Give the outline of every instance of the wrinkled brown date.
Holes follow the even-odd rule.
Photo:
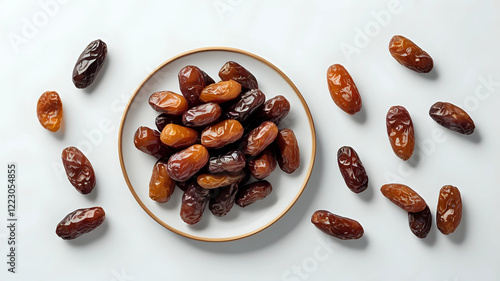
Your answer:
[[[209,210],[216,216],[221,217],[227,215],[234,205],[236,196],[238,189],[238,184],[233,184],[226,187],[221,187],[216,197],[210,199],[209,206]]]
[[[202,131],[201,138],[201,144],[208,148],[220,148],[226,145],[234,142],[240,139],[244,133],[244,129],[240,122],[232,119],[228,119],[213,125],[209,126]]]
[[[258,89],[258,83],[256,79],[252,73],[251,73],[245,68],[239,64],[233,61],[229,61],[219,70],[219,77],[224,81],[233,80],[241,84],[242,88],[250,90],[251,89]]]
[[[161,92],[156,92],[151,95],[149,99],[149,103],[152,108],[156,111],[173,115],[180,115],[188,109],[188,104],[184,96],[175,93],[170,91],[159,91]]]
[[[183,113],[182,118],[182,122],[185,126],[192,127],[199,127],[208,125],[218,120],[222,113],[222,109],[218,104],[214,103],[208,103],[193,107]]]
[[[426,206],[424,210],[419,212],[409,212],[408,214],[409,226],[413,234],[419,238],[425,238],[428,234],[430,231],[432,224],[432,215],[428,206]]]
[[[386,123],[387,131],[390,143],[393,150],[397,156],[403,160],[408,160],[413,154],[415,144],[414,131],[412,120],[408,111],[402,106],[392,106],[389,110],[386,117]]]
[[[245,155],[256,156],[275,140],[278,134],[278,128],[274,122],[268,121],[264,121],[263,123],[249,133],[244,140],[244,145],[243,143],[242,151]]]
[[[179,125],[183,124],[182,123],[182,116],[178,115],[172,115],[164,113],[162,113],[155,118],[155,124],[159,132],[161,132],[166,125],[171,123]]]
[[[213,189],[234,184],[236,184],[243,178],[244,174],[240,172],[235,174],[227,173],[222,173],[214,174],[208,173],[200,174],[197,178],[197,182],[200,187],[207,189]]]
[[[430,107],[429,113],[430,117],[440,125],[446,128],[451,130],[462,134],[469,135],[473,133],[475,129],[475,124],[471,118],[464,110],[457,106],[447,102],[437,102]]]
[[[367,189],[368,185],[368,177],[364,167],[358,155],[355,150],[351,147],[347,146],[343,146],[338,150],[337,157],[338,166],[346,184],[352,192],[359,193]]]
[[[169,175],[173,180],[178,181],[186,181],[200,170],[208,162],[209,156],[207,149],[203,145],[195,144],[183,150],[172,155],[169,159],[167,165],[167,170]]]
[[[242,123],[244,122],[265,103],[265,95],[261,91],[257,89],[253,89],[243,94],[237,99],[236,103],[229,108],[225,116],[230,119],[234,119]]]
[[[239,172],[245,168],[246,164],[246,158],[243,153],[238,150],[232,150],[225,154],[210,158],[209,161],[208,171],[212,173],[231,172],[229,173]]]
[[[264,121],[270,121],[276,123],[274,124],[279,124],[288,114],[290,110],[290,104],[288,100],[282,95],[278,95],[266,101],[257,114],[257,119]]]
[[[320,230],[326,234],[343,240],[359,239],[363,236],[364,232],[363,228],[360,223],[355,220],[344,217],[337,215],[325,210],[318,210],[313,214],[311,218],[311,222]]]
[[[86,208],[78,209],[70,213],[63,218],[61,222],[57,225],[56,230],[56,234],[60,237],[65,240],[69,240],[77,238],[84,234],[89,232],[95,229],[103,223],[105,219],[105,214],[104,210],[100,207],[93,207],[91,208]]]
[[[248,169],[253,177],[259,180],[263,179],[270,175],[275,169],[277,165],[275,154],[272,146],[268,146],[266,149],[254,158],[248,161]]]
[[[151,199],[160,203],[164,203],[168,201],[171,197],[175,189],[175,182],[170,177],[167,172],[167,162],[162,160],[158,160],[154,166],[151,178],[149,184],[149,196]]]
[[[253,182],[252,183],[244,185],[240,188],[236,196],[235,203],[241,207],[245,207],[265,198],[272,192],[272,184],[265,180]]]
[[[96,183],[96,179],[93,167],[88,159],[78,148],[70,146],[62,150],[62,155],[61,155],[63,163],[68,179],[73,186],[82,194],[89,194],[94,188]]]
[[[409,187],[405,185],[401,184],[386,184],[381,187],[381,191],[383,195],[396,205],[408,212],[419,212],[425,209],[426,205],[425,201],[419,194]]]
[[[209,201],[210,190],[204,189],[197,185],[196,181],[192,181],[188,186],[184,194],[183,194],[180,212],[180,216],[183,221],[188,224],[192,225],[198,223],[202,218],[203,213]]]
[[[161,136],[160,132],[144,126],[140,126],[136,131],[134,137],[134,144],[136,148],[145,153],[155,157],[158,159],[168,158],[174,151],[170,148],[164,145],[161,140]]]
[[[199,96],[200,96],[202,90],[207,86],[215,82],[214,80],[203,71],[196,66],[188,65],[180,70],[178,74],[179,85],[181,92],[186,99],[190,107],[200,104]]]
[[[241,84],[233,80],[223,81],[209,85],[203,89],[200,95],[199,100],[205,103],[210,102],[220,103],[235,99],[239,95],[241,91]]]
[[[73,72],[72,78],[74,85],[78,88],[85,88],[92,84],[96,77],[100,71],[105,61],[107,54],[107,46],[102,40],[98,39],[99,40],[92,41],[84,50],[79,57],[74,67]]]
[[[38,101],[36,110],[38,119],[42,127],[52,132],[58,131],[61,125],[63,118],[63,105],[61,100],[57,92],[53,91],[45,91],[41,96]]]
[[[284,129],[279,131],[277,136],[274,142],[275,142],[278,151],[277,156],[278,163],[281,169],[285,172],[290,174],[297,170],[300,165],[300,153],[298,143],[296,137],[294,133],[291,129]]]
[[[399,35],[394,35],[389,44],[389,50],[392,56],[402,65],[410,69],[420,73],[427,73],[431,71],[433,67],[433,61],[429,54],[423,50],[413,42],[403,36]]]
[[[163,143],[168,146],[176,149],[183,148],[190,146],[196,143],[198,139],[198,133],[196,130],[186,127],[178,125],[172,123],[165,126],[161,133],[160,138]]]
[[[357,88],[352,78],[346,69],[342,65],[338,64],[334,64],[328,68],[327,75],[328,86],[331,97],[337,106],[345,112],[351,115],[353,115],[361,110],[362,104],[361,97]]]
[[[444,234],[447,235],[453,233],[457,229],[460,224],[462,216],[462,203],[461,196],[460,192],[456,186],[447,185],[442,187],[439,193],[436,218],[437,217],[436,221],[438,229]]]

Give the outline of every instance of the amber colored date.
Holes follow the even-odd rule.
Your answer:
[[[56,234],[60,237],[65,240],[69,240],[77,238],[84,234],[89,232],[95,229],[103,223],[105,219],[105,214],[104,210],[100,207],[93,207],[91,208],[86,208],[78,209],[70,213],[63,218],[61,222],[57,225],[56,230]]]
[[[365,169],[356,151],[351,147],[347,146],[343,146],[338,150],[337,157],[338,166],[346,184],[352,192],[359,193],[367,189],[368,185],[368,177]]]
[[[183,221],[188,224],[192,225],[198,223],[202,218],[203,213],[209,201],[210,190],[204,189],[197,185],[196,181],[192,181],[188,186],[184,194],[183,194],[180,212],[180,216]]]
[[[161,92],[156,92],[151,95],[149,99],[149,103],[152,108],[156,111],[173,115],[180,115],[188,109],[188,104],[184,96],[175,93],[170,91],[159,91]]]
[[[170,177],[167,172],[167,162],[162,160],[158,160],[154,166],[151,178],[149,184],[149,197],[153,200],[162,203],[169,201],[175,189],[175,182]]]
[[[432,105],[429,111],[430,117],[440,125],[446,128],[451,130],[462,134],[469,135],[473,133],[475,129],[475,124],[471,118],[464,110],[457,106],[447,102],[437,102]]]
[[[419,212],[409,212],[408,214],[409,226],[413,234],[419,238],[425,238],[428,234],[430,231],[432,224],[432,216],[430,210],[428,206],[426,206],[424,210]]]
[[[320,230],[326,234],[337,238],[343,240],[359,239],[363,236],[364,230],[360,223],[355,220],[344,217],[337,215],[325,210],[318,210],[313,214],[311,218],[311,222]]]
[[[362,104],[361,97],[357,88],[352,78],[346,69],[342,65],[338,64],[334,64],[328,68],[327,74],[328,86],[331,97],[337,106],[345,112],[351,115],[353,115],[361,110]]]
[[[226,187],[221,187],[216,197],[210,199],[209,204],[209,210],[216,216],[221,217],[227,215],[234,205],[236,196],[238,189],[238,184],[233,184]]]
[[[277,136],[274,142],[275,142],[278,151],[277,156],[278,163],[281,169],[285,172],[290,174],[294,172],[299,168],[300,164],[300,153],[299,149],[298,142],[294,133],[291,129],[283,129],[279,131]]]
[[[234,119],[242,123],[246,121],[255,112],[264,104],[265,100],[265,95],[261,91],[257,89],[253,89],[243,94],[237,99],[236,103],[229,108],[225,116],[230,119]]]
[[[209,157],[209,154],[207,150],[203,145],[195,144],[183,150],[172,155],[169,159],[167,165],[167,170],[169,175],[173,180],[178,181],[186,181],[195,174],[202,168],[203,168],[208,161]]]
[[[96,179],[93,167],[87,157],[76,147],[71,146],[63,149],[61,156],[62,160],[68,179],[73,186],[82,194],[89,194],[94,188],[96,183]]]
[[[244,133],[244,129],[240,122],[232,119],[228,119],[213,125],[209,126],[202,131],[201,138],[201,142],[205,147],[217,149],[234,142],[240,139]]]
[[[266,101],[257,114],[257,119],[264,121],[270,121],[276,123],[274,124],[279,124],[288,114],[290,110],[290,104],[288,100],[282,95],[278,95]]]
[[[219,77],[224,81],[233,80],[241,84],[242,88],[250,90],[251,89],[258,89],[258,83],[254,75],[245,68],[239,64],[233,61],[229,61],[223,65],[219,72]]]
[[[436,221],[438,229],[444,234],[447,235],[453,233],[457,229],[460,224],[462,216],[462,203],[460,191],[457,187],[450,185],[446,185],[441,188],[439,193],[436,218],[437,217]]]
[[[233,80],[223,81],[209,85],[203,89],[199,97],[200,101],[205,103],[210,102],[220,103],[235,99],[240,94],[241,90],[241,84]]]
[[[213,189],[234,184],[236,184],[243,178],[244,174],[240,172],[235,174],[229,173],[219,173],[215,174],[207,173],[200,174],[197,178],[197,182],[200,187],[207,189]]]
[[[240,188],[236,196],[235,203],[241,207],[245,207],[265,198],[272,192],[272,184],[265,180],[253,182],[252,183],[244,185]]]
[[[188,65],[180,70],[178,74],[179,85],[181,92],[186,99],[190,107],[200,104],[199,96],[200,96],[202,90],[207,86],[215,82],[214,80],[203,71],[196,66]]]
[[[266,149],[254,158],[248,161],[248,169],[253,177],[259,180],[263,179],[267,177],[276,169],[277,163],[274,151],[271,145],[266,148]]]
[[[170,148],[164,145],[161,140],[161,136],[160,132],[144,126],[140,126],[136,131],[134,137],[134,144],[136,148],[145,153],[155,157],[158,159],[168,158],[174,151]]]
[[[397,62],[406,67],[417,72],[422,73],[427,73],[431,71],[433,67],[433,61],[430,55],[419,47],[415,43],[401,35],[394,35],[389,44],[389,50],[391,54]]]
[[[182,116],[178,115],[172,115],[164,113],[162,113],[155,118],[155,124],[159,132],[161,132],[166,125],[169,124],[173,123],[174,124],[181,125],[182,123]]]
[[[218,120],[222,113],[222,109],[218,104],[214,103],[208,103],[193,107],[183,113],[182,118],[182,122],[185,126],[192,127],[200,127],[208,125]]]
[[[389,110],[386,117],[386,123],[387,131],[390,143],[393,150],[397,156],[403,160],[409,160],[413,154],[415,144],[414,129],[413,125],[412,120],[408,111],[402,106],[392,106]]]
[[[249,133],[244,140],[244,145],[243,143],[242,151],[245,155],[256,156],[275,140],[278,134],[278,128],[275,123],[268,121],[264,121],[263,123]]]
[[[172,123],[165,126],[161,133],[160,138],[163,143],[168,146],[176,149],[183,148],[190,146],[196,143],[198,139],[198,133],[196,130],[186,127],[178,125]]]
[[[245,168],[246,164],[246,158],[243,153],[238,150],[232,150],[227,153],[214,157],[210,157],[209,162],[208,171],[211,173],[215,173],[228,172],[232,173],[239,172]]]
[[[59,130],[63,119],[63,105],[61,100],[57,92],[53,91],[45,91],[41,96],[38,101],[36,111],[38,119],[42,127],[52,132],[55,132]]]
[[[405,185],[401,184],[386,184],[381,187],[381,191],[383,195],[396,205],[408,212],[419,212],[425,209],[426,205],[425,201],[419,194],[409,187]]]
[[[102,68],[103,65],[107,56],[107,46],[102,40],[98,39],[91,42],[84,50],[79,57],[74,67],[73,72],[72,78],[74,85],[78,88],[85,88],[92,84],[95,79]]]

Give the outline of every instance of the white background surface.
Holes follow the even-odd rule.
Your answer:
[[[0,280],[216,280],[495,280],[500,279],[498,214],[499,208],[498,109],[500,88],[499,51],[500,4],[495,1],[401,1],[394,6],[388,1],[241,1],[234,0],[114,2],[113,1],[1,1],[0,18],[1,36],[0,46],[2,91],[0,103],[1,117],[0,155],[5,179],[7,162],[18,163],[18,273],[10,274],[4,261],[0,267]],[[277,223],[261,233],[243,240],[225,243],[204,243],[180,237],[157,224],[138,205],[127,188],[118,163],[117,134],[122,111],[130,95],[149,72],[165,60],[181,52],[203,46],[231,46],[254,52],[278,66],[292,79],[304,96],[312,112],[317,132],[317,158],[311,181],[295,206]],[[414,188],[425,198],[435,215],[439,187],[448,184],[457,185],[461,191],[464,207],[462,223],[457,232],[449,236],[442,235],[434,226],[425,240],[417,239],[408,228],[407,215],[380,194],[379,186],[392,181],[404,183]],[[404,105],[412,115],[418,147],[413,161],[404,164],[391,150],[385,130],[385,115],[389,107],[396,104]],[[98,176],[97,188],[90,197],[85,197],[74,191],[65,177],[60,160],[60,150],[69,145],[85,146]],[[355,117],[349,116],[335,106],[327,91],[326,70],[333,63],[342,63],[353,76],[363,99],[363,110]],[[55,226],[65,214],[78,207],[101,205],[107,210],[107,222],[93,233],[74,241],[63,241],[54,234]],[[76,90],[71,81],[71,72],[77,57],[88,43],[98,37],[108,44],[109,56],[100,78],[87,90]],[[436,66],[431,74],[420,75],[404,68],[394,61],[387,50],[389,40],[395,33],[409,37],[433,57]],[[310,216],[316,209],[324,209],[359,220],[365,230],[365,236],[357,241],[340,241],[326,236],[310,224]],[[343,145],[351,145],[357,150],[369,174],[371,186],[362,194],[356,195],[346,188],[336,165],[336,150]],[[428,108],[439,99],[464,106],[476,123],[475,135],[462,136],[441,127],[428,117]],[[53,134],[41,128],[35,114],[37,98],[46,90],[58,90],[64,104],[65,127],[63,133]],[[0,202],[0,218],[6,218],[7,183],[4,179]],[[3,226],[0,230],[0,252],[6,261],[7,229]],[[357,50],[349,56],[342,51],[348,44]],[[46,9],[42,3],[56,3]]]

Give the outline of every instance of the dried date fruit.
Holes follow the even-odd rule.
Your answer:
[[[237,100],[228,110],[225,116],[230,119],[234,119],[242,123],[244,122],[265,103],[265,95],[261,91],[257,89],[253,89],[241,95]]]
[[[178,181],[186,181],[200,170],[208,162],[209,156],[207,149],[203,145],[195,144],[183,150],[172,155],[169,159],[167,165],[167,170],[169,175],[173,180]]]
[[[196,143],[198,139],[198,133],[196,130],[186,127],[174,124],[171,123],[165,126],[161,133],[160,138],[163,143],[168,146],[176,149],[183,148],[190,146]]]
[[[235,99],[239,95],[241,91],[241,84],[233,80],[223,81],[209,85],[203,89],[200,95],[199,100],[205,103],[210,102],[220,103]]]
[[[193,107],[183,113],[182,118],[182,122],[185,126],[192,127],[199,127],[206,126],[218,120],[222,113],[222,109],[218,104],[214,103],[208,103]]]
[[[403,160],[408,160],[413,154],[415,144],[414,131],[412,120],[408,111],[402,106],[392,106],[389,110],[386,117],[386,123],[387,131],[390,143],[393,150],[397,156]]]
[[[197,182],[200,187],[207,189],[213,189],[234,184],[236,184],[243,178],[244,174],[242,172],[238,173],[220,173],[216,174],[206,173],[200,174],[197,178]]]
[[[436,218],[438,228],[443,234],[447,235],[453,233],[457,229],[460,224],[462,216],[462,203],[461,196],[460,192],[457,187],[450,185],[446,185],[441,188],[439,193]]]
[[[362,237],[364,233],[363,228],[360,223],[355,220],[344,217],[337,215],[325,210],[318,210],[313,214],[311,218],[311,222],[320,230],[326,234],[344,240],[358,239]]]
[[[199,99],[202,90],[207,86],[215,82],[210,76],[196,66],[188,65],[180,70],[178,74],[179,85],[181,92],[186,99],[190,107],[195,106],[201,103]]]
[[[38,119],[42,127],[52,132],[55,132],[59,130],[63,117],[63,107],[62,102],[57,92],[53,91],[45,91],[41,96],[38,101],[36,110]]]
[[[259,180],[263,179],[270,175],[275,169],[277,165],[275,154],[272,146],[268,146],[266,149],[254,158],[248,161],[248,169],[253,177]]]
[[[61,156],[62,160],[68,179],[73,186],[82,194],[89,194],[94,188],[96,183],[96,179],[93,167],[87,157],[76,147],[70,146],[63,149]]]
[[[175,189],[175,182],[170,177],[167,172],[167,162],[162,160],[158,160],[154,165],[152,175],[149,184],[149,197],[153,200],[162,203],[169,201]]]
[[[173,123],[174,124],[181,125],[182,123],[182,116],[178,115],[172,115],[164,113],[162,113],[155,118],[155,124],[159,132],[161,132],[166,125],[169,124]]]
[[[220,187],[219,192],[215,197],[210,199],[209,204],[209,210],[216,216],[221,217],[227,215],[234,205],[236,196],[238,189],[238,184],[233,184],[226,187]]]
[[[249,133],[244,140],[244,145],[243,143],[242,151],[245,155],[256,156],[275,140],[278,134],[278,128],[275,123],[268,121],[264,121],[263,123]]]
[[[272,192],[272,184],[265,180],[253,182],[252,183],[244,185],[240,187],[236,197],[235,203],[241,207],[245,207],[265,198]]]
[[[63,218],[61,222],[57,225],[56,230],[56,234],[60,237],[65,240],[69,240],[77,238],[86,233],[90,232],[95,229],[103,223],[105,219],[105,214],[104,210],[100,207],[92,207],[90,208],[86,208],[78,209],[70,213]]]
[[[91,42],[84,50],[79,57],[74,67],[73,71],[72,78],[74,85],[78,88],[85,88],[92,84],[98,74],[102,68],[107,56],[107,46],[102,40],[98,39]]]
[[[343,146],[338,150],[337,157],[338,166],[346,184],[352,192],[359,193],[367,189],[368,185],[368,177],[365,169],[358,155],[355,150],[351,147],[347,146]]]
[[[213,125],[209,126],[202,131],[201,138],[201,144],[208,148],[215,148],[213,149],[221,148],[226,145],[234,142],[238,140],[242,137],[244,131],[243,127],[240,122],[232,119],[228,119]]]
[[[155,110],[159,112],[166,113],[172,115],[180,115],[188,109],[188,104],[184,96],[175,93],[170,91],[160,91],[152,94],[149,99],[149,103],[151,107]]]
[[[238,150],[232,150],[227,153],[214,157],[210,157],[209,162],[208,171],[211,173],[215,173],[228,172],[232,173],[239,172],[245,168],[246,164],[246,158],[242,152]]]
[[[252,73],[251,73],[245,68],[239,64],[233,61],[229,61],[219,70],[219,77],[224,81],[233,80],[241,84],[242,88],[250,90],[251,89],[258,89],[258,83],[256,79]]]
[[[276,123],[274,124],[279,124],[288,114],[290,110],[290,104],[288,100],[282,95],[278,95],[266,101],[257,114],[257,119],[264,121],[270,121]]]
[[[430,210],[428,206],[426,206],[424,210],[419,212],[409,212],[408,214],[409,226],[413,234],[419,238],[425,238],[428,234],[430,231],[432,224],[432,216]]]
[[[386,184],[381,187],[381,191],[383,195],[396,205],[408,212],[419,212],[425,209],[426,205],[425,201],[419,194],[409,187],[405,185],[401,184]]]
[[[469,135],[473,133],[475,128],[475,124],[471,118],[464,110],[457,106],[447,102],[437,102],[432,105],[429,111],[430,117],[440,125],[446,128],[451,130],[462,134]]]
[[[401,35],[394,35],[389,44],[389,50],[391,54],[396,60],[400,64],[410,69],[420,73],[427,73],[431,71],[433,67],[433,61],[430,55],[419,47],[415,43]]]
[[[345,112],[351,115],[353,115],[361,110],[362,104],[361,97],[357,88],[352,78],[346,69],[342,65],[338,64],[334,64],[328,68],[327,74],[328,86],[331,97],[337,106]]]
[[[161,140],[161,136],[160,132],[144,126],[140,126],[136,131],[134,137],[134,144],[136,148],[145,153],[160,159],[168,158],[174,151],[173,149],[168,147],[163,144]]]
[[[277,160],[280,167],[283,171],[290,174],[297,170],[300,165],[300,153],[298,143],[296,137],[294,133],[291,129],[284,129],[279,131],[275,141],[278,153],[277,154]]]
[[[180,216],[183,221],[188,224],[192,225],[198,223],[202,218],[203,213],[209,201],[210,190],[204,189],[197,185],[196,181],[192,181],[188,186],[184,194],[183,194],[180,212]]]

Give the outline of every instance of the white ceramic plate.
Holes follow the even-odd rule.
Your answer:
[[[231,48],[214,47],[198,49],[186,52],[167,60],[149,75],[139,86],[132,96],[123,115],[119,133],[119,150],[120,162],[124,177],[132,194],[143,209],[155,220],[168,229],[182,236],[203,241],[230,241],[250,236],[268,227],[281,218],[293,205],[302,193],[310,177],[314,162],[316,146],[314,125],[308,106],[299,91],[285,74],[265,59],[245,51]],[[156,159],[136,149],[133,143],[134,133],[140,125],[156,129],[154,119],[159,113],[152,110],[148,103],[149,96],[155,91],[168,90],[180,93],[177,76],[180,69],[187,65],[195,65],[209,74],[214,80],[218,81],[218,70],[229,60],[236,61],[254,74],[258,81],[260,90],[264,92],[268,99],[277,95],[284,95],[291,104],[290,114],[280,123],[280,128],[291,128],[297,137],[301,155],[301,163],[299,169],[292,174],[286,174],[278,168],[267,179],[273,186],[273,191],[267,198],[245,208],[235,205],[226,217],[215,217],[207,208],[201,221],[195,225],[186,225],[179,216],[182,192],[178,187],[168,203],[157,203],[148,197],[148,188],[152,169]]]

